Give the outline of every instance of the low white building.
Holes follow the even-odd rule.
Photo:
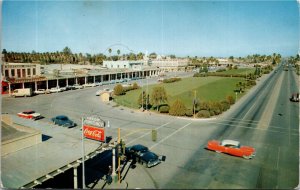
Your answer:
[[[116,61],[103,61],[103,66],[109,69],[126,69],[141,70],[144,65],[145,65],[145,61],[143,60],[136,61],[124,60],[120,60]]]

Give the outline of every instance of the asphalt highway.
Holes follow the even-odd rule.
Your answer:
[[[145,168],[139,165],[129,170],[124,180],[128,184],[128,188],[169,188],[174,189],[209,188],[243,188],[269,188],[295,188],[299,182],[299,104],[290,102],[289,98],[292,93],[298,92],[299,80],[292,68],[285,72],[280,66],[277,72],[273,72],[268,76],[261,80],[257,86],[241,99],[227,112],[219,117],[206,120],[171,117],[137,110],[132,110],[118,106],[114,106],[114,103],[104,103],[94,94],[98,89],[107,87],[98,87],[52,94],[41,95],[25,98],[12,98],[6,97],[2,99],[2,113],[15,114],[26,109],[32,109],[40,113],[45,117],[42,121],[49,122],[51,117],[62,114],[67,115],[79,125],[69,130],[80,130],[81,122],[81,117],[93,114],[97,114],[110,123],[110,128],[106,130],[108,136],[117,137],[117,128],[121,128],[121,136],[127,145],[140,144],[146,145],[157,154],[166,156],[166,161],[152,168]],[[253,146],[256,150],[256,156],[250,160],[205,150],[206,142],[212,139],[220,140],[227,139],[239,140],[243,145]],[[91,176],[102,171],[103,163],[107,164],[110,158],[109,153],[97,159],[87,167]],[[99,180],[94,181],[88,180],[91,188],[103,188]],[[151,129],[156,129],[158,133],[158,138],[156,142],[151,141]],[[156,82],[157,78],[147,80],[149,84]],[[145,78],[141,83],[145,85],[147,82]]]

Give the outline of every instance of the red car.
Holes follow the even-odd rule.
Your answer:
[[[35,111],[31,110],[28,110],[21,112],[17,114],[19,117],[27,119],[31,119],[36,120],[42,118],[40,113],[36,113]]]
[[[221,141],[214,140],[210,140],[212,141],[208,141],[207,145],[207,149],[215,151],[219,153],[224,153],[236,156],[245,158],[246,159],[250,159],[254,157],[256,152],[254,148],[249,146],[241,146],[239,141],[231,140],[224,140],[220,142]]]

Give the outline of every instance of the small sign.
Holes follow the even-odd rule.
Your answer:
[[[104,128],[95,127],[87,125],[84,125],[83,128],[84,132],[84,136],[87,138],[104,142],[105,140],[105,132]]]

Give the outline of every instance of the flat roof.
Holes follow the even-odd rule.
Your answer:
[[[14,115],[10,115],[14,123],[25,126],[29,126],[40,131],[44,136],[44,140],[43,142],[21,150],[5,155],[1,155],[1,177],[4,188],[20,188],[33,181],[73,162],[81,158],[82,156],[82,145],[81,132],[78,128],[72,129],[62,127],[51,124],[53,123],[42,121],[34,121],[21,118]],[[84,140],[85,150],[85,155],[86,155],[98,149],[101,143],[93,140],[86,139]],[[5,134],[9,134],[11,129],[3,125]],[[6,136],[7,139],[10,136]]]

